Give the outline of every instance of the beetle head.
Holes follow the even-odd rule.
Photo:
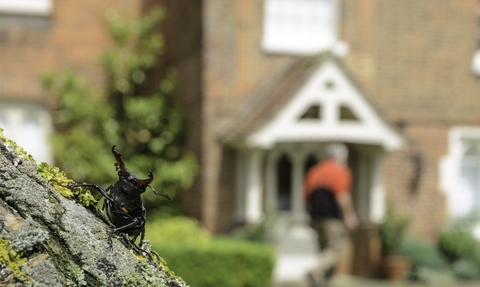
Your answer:
[[[149,172],[148,179],[140,179],[135,175],[130,172],[126,167],[122,159],[121,158],[121,154],[115,150],[115,144],[112,148],[112,152],[117,162],[115,164],[117,172],[118,170],[119,181],[123,189],[129,193],[143,193],[149,185],[154,179],[153,174],[151,170]]]

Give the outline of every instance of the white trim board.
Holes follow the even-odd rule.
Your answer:
[[[24,15],[43,16],[47,16],[51,14],[53,9],[53,0],[0,0],[0,13],[15,14]]]
[[[270,149],[278,142],[339,141],[353,143],[373,144],[382,146],[387,151],[399,148],[404,144],[404,138],[382,118],[337,63],[331,58],[322,63],[304,85],[292,98],[282,110],[270,121],[249,135],[246,140],[247,146]],[[321,105],[320,119],[300,119],[301,115],[312,105]],[[340,119],[340,106],[348,107],[357,117],[357,121]]]

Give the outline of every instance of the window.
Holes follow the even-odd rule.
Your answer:
[[[0,128],[4,129],[4,134],[22,147],[35,158],[37,162],[52,162],[50,152],[47,141],[47,136],[51,128],[51,120],[48,111],[40,105],[19,103],[2,102],[0,105]]]
[[[312,105],[302,114],[300,118],[301,120],[308,119],[320,119],[321,117],[321,109],[320,105],[316,104],[313,104],[315,105]]]
[[[0,0],[0,14],[7,14],[26,15],[43,16],[47,16],[51,14],[53,7],[53,0]]]
[[[337,36],[338,0],[265,0],[264,15],[264,30],[262,46],[267,52],[274,52],[300,54],[313,54],[332,47],[336,43]]]
[[[340,121],[352,121],[357,122],[360,120],[352,110],[351,108],[345,105],[342,105],[338,108],[340,108],[339,114],[340,118]]]
[[[467,217],[472,217],[480,221],[480,127],[453,127],[449,134],[449,154],[442,160],[440,172],[441,186],[446,196],[450,216],[452,220],[461,219]]]
[[[470,147],[464,152],[461,162],[460,177],[460,184],[458,192],[459,194],[459,202],[462,202],[463,208],[459,210],[459,214],[456,216],[473,216],[478,218],[479,214],[480,200],[480,153],[477,147],[480,144],[478,143],[469,144]]]
[[[472,64],[472,70],[475,75],[480,76],[480,25],[477,24],[477,33],[476,37],[477,45],[477,50],[474,54]],[[480,23],[480,1],[478,1],[476,9],[477,19],[477,23]]]
[[[304,175],[314,166],[318,163],[317,157],[314,155],[310,154],[307,158],[304,165]]]

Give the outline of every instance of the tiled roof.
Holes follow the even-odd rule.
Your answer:
[[[254,131],[273,118],[287,103],[304,84],[321,62],[322,62],[328,57],[333,57],[329,54],[321,54],[323,55],[312,57],[295,57],[287,67],[279,72],[259,90],[257,94],[252,97],[252,101],[242,109],[225,131],[219,138],[224,142],[233,143],[241,141],[249,134]]]

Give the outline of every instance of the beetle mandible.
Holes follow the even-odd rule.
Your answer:
[[[140,242],[143,241],[145,234],[146,210],[143,204],[142,193],[146,192],[146,187],[150,187],[156,195],[159,195],[171,200],[170,196],[166,194],[160,194],[148,185],[154,180],[152,170],[149,171],[148,179],[140,179],[129,171],[126,167],[119,152],[115,150],[115,144],[111,150],[116,160],[115,164],[119,179],[115,184],[111,185],[105,189],[98,184],[91,184],[87,183],[79,184],[72,184],[67,187],[71,189],[78,187],[91,187],[99,191],[104,198],[105,198],[102,209],[105,210],[110,222],[115,226],[114,233],[123,232],[133,237],[132,242],[135,242],[138,236],[141,235]]]

